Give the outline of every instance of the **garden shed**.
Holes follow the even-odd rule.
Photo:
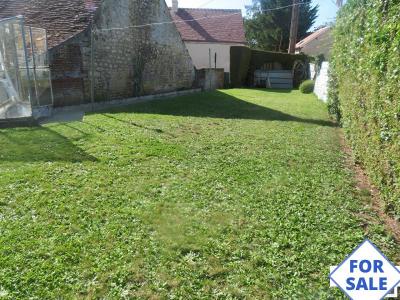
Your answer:
[[[301,82],[309,77],[308,66],[308,56],[301,54],[290,54],[258,50],[254,50],[247,47],[236,46],[231,48],[231,83],[232,87],[238,87],[247,86],[251,87],[258,86],[277,88],[288,88],[297,87]]]

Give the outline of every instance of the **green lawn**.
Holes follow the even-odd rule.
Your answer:
[[[321,299],[342,297],[338,290],[329,288],[329,266],[338,264],[367,236],[387,253],[390,258],[398,262],[397,247],[370,209],[368,192],[355,190],[351,172],[345,168],[339,141],[340,130],[329,120],[325,105],[312,96],[294,92],[270,92],[263,90],[236,89],[187,96],[141,104],[86,116],[83,122],[47,125],[40,128],[0,129],[0,299],[101,298],[114,299]]]

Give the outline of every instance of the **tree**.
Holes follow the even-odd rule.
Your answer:
[[[245,19],[246,34],[247,39],[251,47],[259,49],[281,52],[287,52],[289,45],[290,26],[292,13],[292,0],[253,0],[253,4],[248,9],[248,18]],[[314,23],[318,15],[319,5],[312,6],[312,0],[303,0],[300,6],[299,27],[297,39],[298,41],[307,36],[307,33]],[[282,9],[275,8],[290,6]]]

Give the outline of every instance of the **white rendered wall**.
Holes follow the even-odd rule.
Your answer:
[[[327,62],[323,62],[319,73],[316,78],[314,92],[321,101],[327,102],[328,98],[328,85],[329,77],[328,79],[329,63]]]
[[[210,68],[210,60],[209,49],[211,49],[211,67],[214,68],[215,66],[215,53],[217,53],[217,61],[216,68],[223,68],[225,72],[230,72],[230,50],[231,46],[240,46],[240,44],[211,43],[189,42],[185,42],[187,48],[192,59],[193,63],[197,69]]]

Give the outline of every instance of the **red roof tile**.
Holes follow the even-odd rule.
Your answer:
[[[21,15],[25,16],[26,24],[35,27],[43,28],[47,30],[49,47],[53,47],[81,32],[88,27],[101,0],[0,0],[0,19]]]
[[[246,41],[243,20],[241,10],[215,9],[203,9],[183,8],[179,8],[175,14],[171,9],[171,14],[184,41],[211,42],[246,43]],[[194,19],[199,19],[191,22]]]

